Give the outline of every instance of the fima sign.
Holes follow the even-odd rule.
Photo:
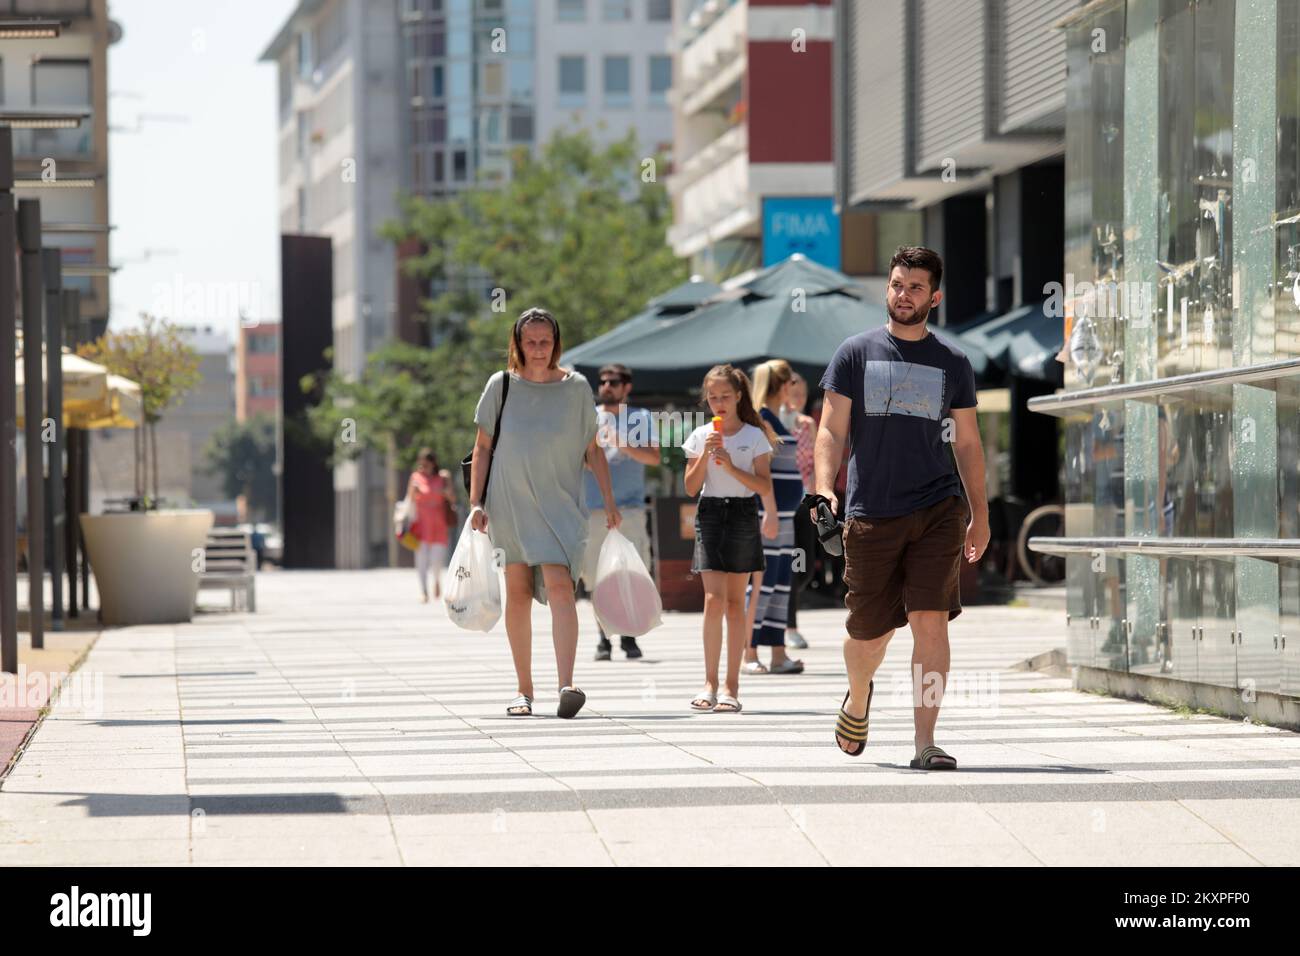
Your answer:
[[[833,209],[833,200],[829,197],[782,197],[763,199],[763,266],[769,266],[785,260],[794,253],[800,253],[819,264],[838,270],[841,265],[841,242],[840,219]]]

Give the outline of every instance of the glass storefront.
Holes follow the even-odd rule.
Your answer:
[[[1097,548],[1067,557],[1070,663],[1300,697],[1300,559],[1250,544],[1252,539],[1300,539],[1300,339],[1300,0],[1117,0],[1089,8],[1067,27],[1066,209],[1067,338],[1064,411],[1066,442],[1066,538],[1098,542]]]

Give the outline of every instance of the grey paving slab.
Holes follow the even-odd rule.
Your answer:
[[[906,768],[913,747],[909,632],[900,630],[878,675],[869,751],[856,761],[839,753],[832,741],[833,715],[844,692],[842,610],[802,611],[804,675],[744,677],[740,715],[693,714],[685,707],[702,683],[699,615],[667,614],[660,629],[642,639],[644,661],[591,662],[595,631],[588,604],[579,605],[583,634],[576,675],[590,702],[577,721],[557,721],[548,611],[534,606],[535,718],[511,719],[503,711],[516,689],[502,625],[488,635],[458,632],[438,606],[411,603],[408,572],[268,572],[259,581],[259,613],[203,613],[192,624],[113,630],[102,637],[83,666],[104,680],[102,714],[51,713],[0,790],[0,864],[587,865],[1205,865],[1300,864],[1300,734],[1074,692],[1065,679],[1009,670],[1010,664],[1064,643],[1062,614],[1024,609],[969,607],[952,628],[953,670],[938,740],[963,762],[956,774],[926,774]]]

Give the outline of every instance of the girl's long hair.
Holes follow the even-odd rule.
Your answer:
[[[749,379],[742,370],[729,364],[713,366],[706,374],[703,380],[701,390],[701,404],[707,406],[707,388],[710,381],[723,381],[730,385],[738,396],[737,415],[744,423],[752,425],[762,430],[770,442],[775,446],[779,440],[773,428],[756,412],[751,396],[751,385]]]
[[[794,373],[788,362],[782,359],[774,359],[761,363],[755,367],[753,377],[753,405],[760,409],[764,407],[770,394],[780,389],[793,379]]]
[[[562,352],[561,332],[558,322],[550,312],[544,309],[534,307],[523,312],[513,326],[509,346],[507,367],[510,372],[521,372],[525,366],[526,361],[522,351],[521,337],[524,326],[533,322],[544,322],[550,326],[553,336],[553,348],[548,367],[554,369],[558,367],[558,360]]]

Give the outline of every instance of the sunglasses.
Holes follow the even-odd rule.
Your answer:
[[[600,385],[608,385],[616,387],[626,384],[622,379],[602,379],[598,381]]]

